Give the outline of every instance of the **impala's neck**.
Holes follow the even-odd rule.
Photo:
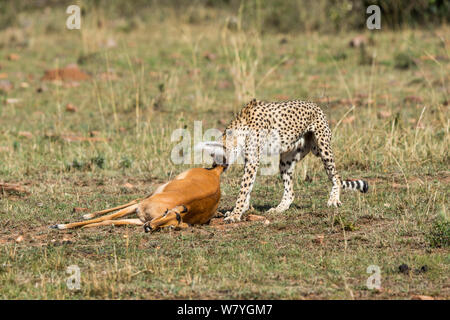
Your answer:
[[[219,176],[227,169],[228,165],[224,164],[218,164],[214,163],[212,168],[209,170],[211,170],[217,173]]]

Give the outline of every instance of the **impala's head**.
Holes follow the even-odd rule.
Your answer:
[[[220,165],[226,168],[228,167],[229,161],[228,163],[228,158],[226,153],[226,149],[222,143],[218,141],[210,141],[206,142],[201,142],[197,144],[194,148],[195,152],[200,152],[207,151],[207,152],[213,159],[213,165],[214,167],[218,165]]]
[[[196,152],[203,151],[207,151],[209,155],[213,158],[213,162],[214,166],[221,165],[227,167],[232,164],[235,163],[239,156],[241,155],[245,145],[245,139],[247,135],[247,130],[244,128],[239,128],[233,129],[228,127],[223,134],[221,142],[217,141],[202,142],[197,144],[194,149]]]
[[[183,217],[188,211],[185,206],[178,206],[170,210],[167,209],[164,214],[144,224],[144,228],[145,232],[151,232],[156,231],[163,228],[170,227],[175,227],[179,226],[182,222]]]

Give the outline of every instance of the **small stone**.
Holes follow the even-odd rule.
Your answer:
[[[8,55],[7,54],[7,59],[11,61],[16,61],[20,59],[20,56],[18,54],[12,53]]]
[[[219,89],[227,89],[232,87],[232,86],[231,82],[226,80],[223,80],[218,82],[217,87]]]
[[[24,239],[25,238],[21,235],[19,236],[14,240],[18,243],[19,243],[23,241]]]
[[[63,237],[62,242],[64,244],[72,244],[73,242],[70,238],[66,237]]]
[[[355,120],[356,119],[355,116],[351,116],[349,117],[348,117],[342,120],[342,123],[347,124],[353,123]]]
[[[77,107],[70,103],[69,102],[66,106],[66,108],[65,108],[67,112],[71,112],[74,113],[78,111]]]
[[[135,187],[130,183],[126,183],[122,186],[128,189],[131,189]]]
[[[7,100],[6,98],[6,103],[9,104],[16,104],[20,102],[21,100],[17,98],[8,98]]]
[[[377,118],[384,119],[391,117],[391,115],[392,115],[390,111],[379,111],[377,115],[379,117]]]
[[[248,221],[262,221],[267,219],[263,216],[251,214],[249,214],[247,218]]]
[[[318,236],[317,234],[314,240],[314,242],[319,244],[323,245],[324,241],[324,236],[323,234],[319,234]]]
[[[216,54],[209,52],[205,52],[203,56],[206,60],[212,61],[216,60],[217,57]]]
[[[20,131],[19,133],[18,131],[18,136],[22,137],[26,137],[26,138],[30,139],[34,136],[33,135],[31,132],[25,131]]]
[[[112,38],[108,38],[106,44],[104,45],[108,48],[112,48],[117,47],[117,42]]]
[[[422,103],[423,101],[423,99],[421,97],[417,96],[408,96],[406,97],[405,97],[403,101],[406,103]]]
[[[355,37],[349,42],[349,46],[351,47],[355,47],[357,48],[366,45],[368,41],[366,37],[363,35],[359,35]]]
[[[13,84],[8,80],[0,80],[0,92],[8,92],[12,90],[13,88]]]

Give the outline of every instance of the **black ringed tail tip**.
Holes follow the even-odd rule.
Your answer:
[[[367,193],[369,188],[369,186],[367,182],[363,180],[362,179],[363,185],[362,193]]]
[[[367,181],[363,180],[344,180],[343,182],[342,180],[342,185],[343,189],[347,189],[355,191],[359,191],[362,193],[367,193],[369,188]]]

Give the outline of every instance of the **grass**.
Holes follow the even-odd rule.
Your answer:
[[[169,10],[153,11],[140,23],[111,19],[101,11],[87,12],[80,31],[64,30],[66,16],[62,10],[48,8],[46,13],[22,13],[29,25],[0,31],[0,74],[15,86],[0,96],[0,181],[23,184],[30,194],[0,194],[0,297],[6,299],[170,299],[174,298],[323,299],[408,299],[417,294],[450,299],[448,231],[449,161],[449,29],[368,32],[374,42],[364,48],[372,63],[361,63],[361,50],[347,46],[353,34],[277,34],[241,30],[239,21],[233,29],[219,11],[209,9],[207,22],[191,24],[186,17],[180,19]],[[179,232],[144,233],[141,227],[107,227],[91,230],[55,231],[47,228],[51,224],[80,220],[82,213],[72,211],[76,206],[95,210],[121,204],[149,193],[155,186],[191,166],[172,164],[170,154],[177,141],[170,141],[173,130],[186,127],[194,138],[194,121],[202,121],[203,131],[209,128],[223,129],[243,103],[251,97],[268,100],[301,99],[317,101],[325,110],[333,130],[333,146],[338,169],[344,178],[364,178],[370,182],[369,194],[343,193],[341,209],[326,208],[330,186],[319,160],[310,155],[297,166],[295,184],[296,201],[287,212],[278,215],[265,213],[282,198],[282,182],[278,176],[258,176],[252,195],[253,213],[266,216],[271,223],[245,222],[232,225],[206,225]],[[93,79],[75,84],[42,82],[44,71],[77,62],[82,70],[91,74]],[[220,212],[232,209],[238,192],[242,168],[236,166],[223,175]],[[369,290],[366,286],[368,265],[380,266],[382,290]],[[81,274],[81,290],[68,290],[66,268],[78,264]],[[414,270],[426,265],[428,272],[405,275],[397,271],[402,263]],[[100,141],[67,141],[63,136],[100,137]],[[68,103],[77,107],[76,113],[65,111]],[[19,60],[4,59],[12,53],[19,55]]]

